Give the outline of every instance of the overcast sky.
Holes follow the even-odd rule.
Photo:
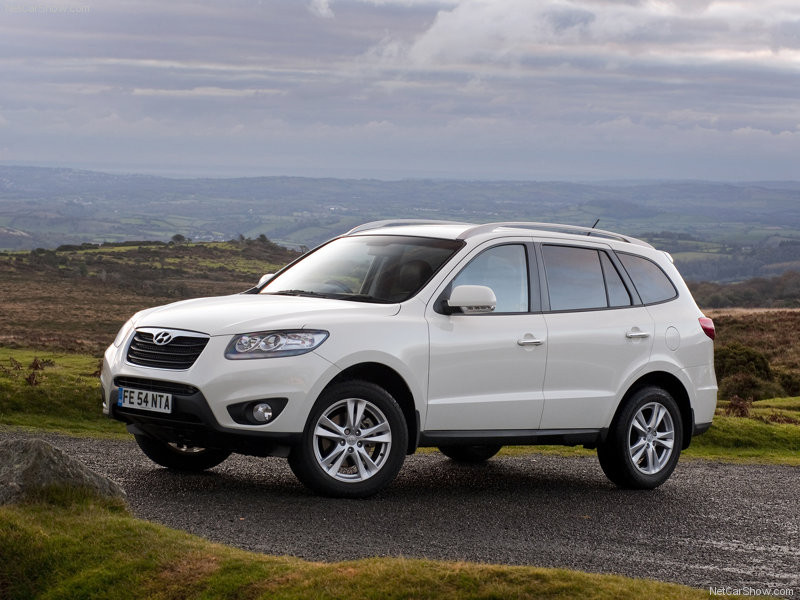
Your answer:
[[[729,180],[800,179],[800,0],[703,1],[699,0],[240,0],[212,2],[193,0],[0,0],[0,164],[25,164],[178,175],[295,175],[334,177],[577,180],[659,178]]]

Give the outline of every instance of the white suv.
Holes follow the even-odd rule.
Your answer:
[[[713,367],[713,322],[702,314],[668,255],[634,238],[594,229],[537,223],[474,224],[436,221],[384,221],[363,225],[320,246],[242,294],[184,301],[139,312],[125,324],[106,352],[102,372],[103,412],[126,423],[144,453],[157,463],[173,469],[200,470],[218,465],[231,453],[286,457],[299,480],[320,494],[364,498],[392,482],[405,458],[419,447],[436,446],[453,461],[486,461],[506,444],[565,444],[597,448],[600,464],[611,481],[626,488],[656,488],[672,474],[682,448],[711,425],[718,391]]]

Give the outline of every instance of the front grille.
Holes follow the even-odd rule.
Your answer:
[[[198,389],[190,385],[172,382],[131,377],[117,377],[114,381],[114,385],[118,387],[129,388],[185,396],[190,396],[199,392]]]
[[[190,368],[196,361],[208,342],[209,337],[186,336],[176,335],[167,345],[156,345],[153,339],[155,335],[151,332],[137,331],[128,349],[127,358],[128,362],[135,365],[162,369],[177,370],[184,370]]]

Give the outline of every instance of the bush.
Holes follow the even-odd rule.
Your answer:
[[[758,379],[769,381],[773,379],[768,359],[764,354],[750,347],[737,342],[733,342],[715,350],[714,360],[717,377],[721,380],[736,374],[748,373]]]
[[[782,387],[786,395],[791,396],[800,396],[800,374],[795,371],[793,371],[782,369],[777,369],[773,372],[776,380]]]
[[[771,398],[786,396],[786,393],[779,383],[762,379],[747,371],[732,374],[720,380],[719,387],[719,397],[723,400],[729,400],[736,396],[743,398],[751,398],[755,401]]]
[[[741,417],[746,418],[750,416],[750,410],[752,407],[753,398],[749,397],[745,400],[737,395],[731,397],[729,404],[723,413],[727,416]]]

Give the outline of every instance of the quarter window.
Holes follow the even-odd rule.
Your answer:
[[[607,290],[609,307],[616,307],[629,306],[632,304],[630,295],[621,278],[617,270],[605,252],[600,252],[601,261]]]
[[[629,275],[644,304],[651,304],[666,301],[677,297],[677,291],[671,281],[659,266],[650,260],[640,256],[622,253],[618,253],[618,257]]]

